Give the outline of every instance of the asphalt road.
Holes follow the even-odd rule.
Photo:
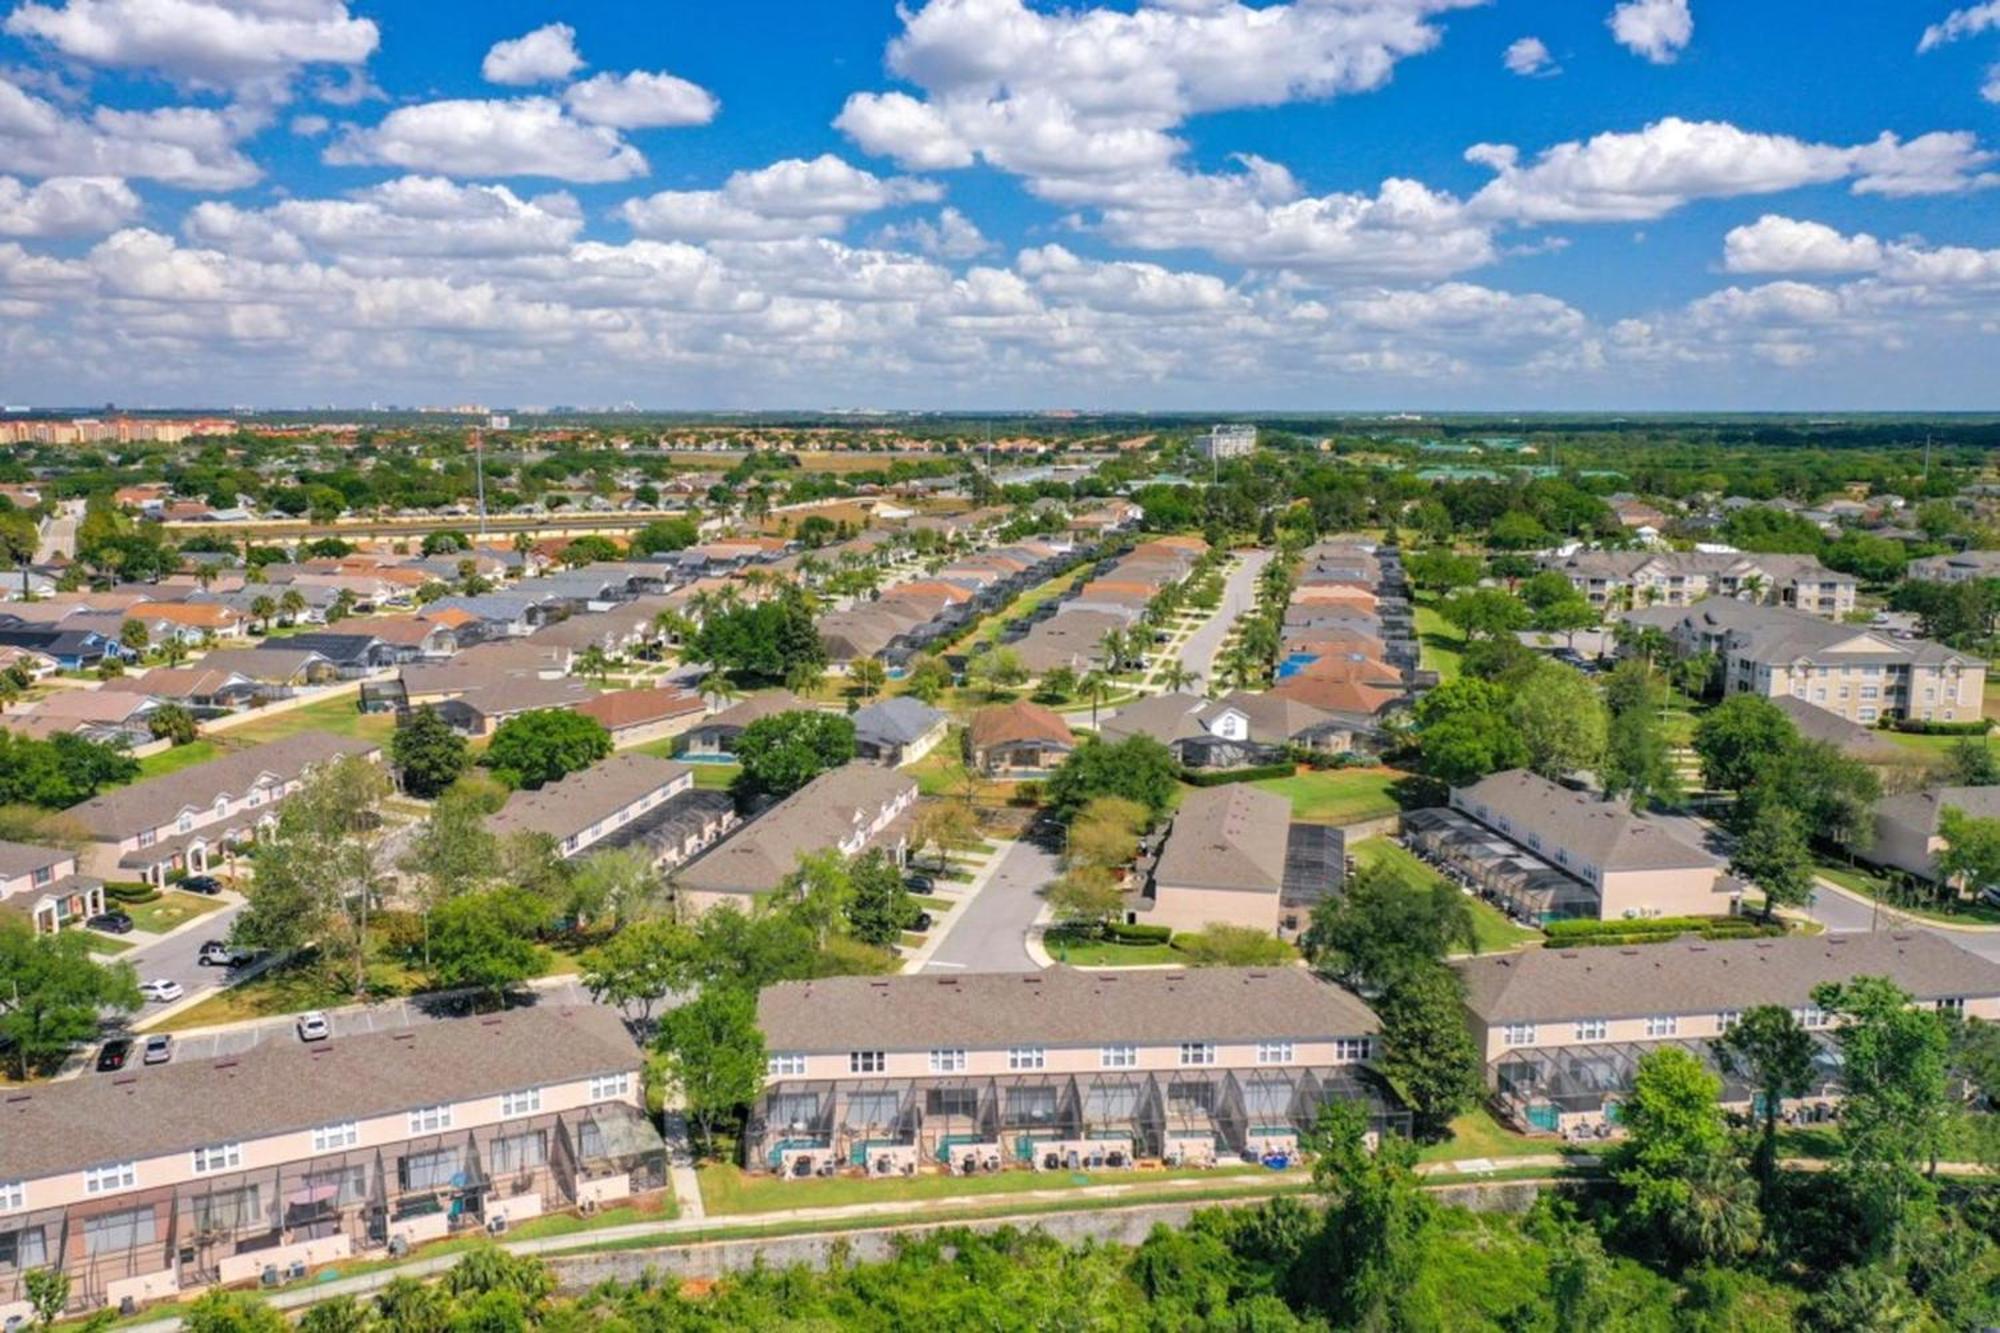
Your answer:
[[[1053,851],[1025,838],[1012,844],[1004,853],[983,890],[957,913],[943,940],[923,970],[927,972],[1026,972],[1040,970],[1025,950],[1025,937],[1045,903],[1039,891],[1060,875],[1059,859]]]
[[[1240,616],[1254,605],[1258,575],[1271,557],[1271,552],[1260,550],[1247,555],[1226,579],[1221,602],[1213,615],[1192,634],[1180,650],[1180,659],[1184,668],[1201,676],[1200,686],[1206,689],[1212,682],[1213,660],[1229,629]]]
[[[224,983],[227,973],[221,969],[199,966],[196,960],[203,943],[211,939],[226,940],[234,920],[245,907],[240,901],[200,918],[200,924],[146,946],[119,956],[118,961],[131,961],[141,983],[162,978],[178,981],[188,991]]]

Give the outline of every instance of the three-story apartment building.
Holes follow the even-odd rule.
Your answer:
[[[278,805],[301,786],[313,768],[346,755],[379,759],[379,748],[371,741],[322,733],[302,733],[102,793],[64,812],[89,834],[91,841],[80,854],[84,872],[105,879],[138,879],[161,884],[172,870],[203,871],[227,849],[251,841],[258,829],[275,823]]]
[[[1129,1166],[1141,1158],[1206,1165],[1232,1158],[1291,1157],[1329,1099],[1365,1101],[1377,1130],[1408,1131],[1408,1113],[1371,1069],[1379,1022],[1356,997],[1297,968],[1091,973],[1058,966],[1039,973],[829,978],[770,986],[760,996],[758,1015],[769,1057],[765,1093],[755,1105],[745,1141],[747,1165],[794,1177],[859,1167],[873,1174],[910,1174],[931,1163],[961,1174],[1020,1166],[1044,1169]]]
[[[23,1275],[54,1266],[70,1276],[72,1309],[126,1309],[217,1283],[298,1278],[311,1269],[466,1231],[496,1231],[551,1210],[599,1206],[662,1187],[664,1146],[643,1111],[642,1058],[614,1011],[549,1006],[299,1044],[283,1033],[240,1053],[12,1089],[0,1101],[0,1322],[27,1317]]]
[[[1839,1063],[1823,1039],[1833,1020],[1812,1003],[1813,988],[1862,976],[1885,976],[1923,1004],[1989,1020],[2000,1017],[2000,967],[1925,930],[1906,933],[1875,932],[1720,941],[1685,941],[1629,948],[1540,949],[1463,960],[1455,965],[1464,983],[1469,1024],[1484,1059],[1487,1086],[1503,1114],[1524,1129],[1566,1134],[1609,1132],[1644,1054],[1666,1045],[1679,1045],[1713,1064],[1711,1044],[1753,1006],[1786,1006],[1823,1042],[1812,1091],[1784,1109],[1791,1118],[1817,1118],[1839,1098]],[[1724,1103],[1738,1109],[1750,1106],[1755,1092],[1738,1076],[1724,1079]]]

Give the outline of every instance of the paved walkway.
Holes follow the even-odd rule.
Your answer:
[[[1259,574],[1272,557],[1271,551],[1259,550],[1246,554],[1226,578],[1221,602],[1208,621],[1194,631],[1179,651],[1183,667],[1201,676],[1200,686],[1205,688],[1212,684],[1214,659],[1229,630],[1240,617],[1254,606]]]
[[[1025,972],[1039,970],[1039,965],[1030,955],[1024,943],[1043,906],[1042,889],[1061,874],[1056,853],[1027,838],[1007,844],[988,866],[973,895],[957,909],[944,932],[922,964],[906,968],[911,971]]]

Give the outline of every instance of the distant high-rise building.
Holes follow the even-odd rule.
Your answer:
[[[505,431],[511,429],[511,418],[508,414],[498,413],[493,413],[488,416],[487,424],[489,429],[497,431]]]
[[[1257,446],[1258,431],[1254,425],[1240,424],[1216,425],[1206,434],[1197,438],[1197,445],[1204,457],[1216,460],[1250,455]]]

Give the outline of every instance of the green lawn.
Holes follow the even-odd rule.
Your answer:
[[[220,910],[224,904],[219,898],[168,890],[156,901],[121,906],[133,919],[137,929],[157,934],[163,934],[197,917]]]
[[[1483,1105],[1456,1117],[1451,1124],[1451,1137],[1439,1143],[1425,1146],[1419,1152],[1419,1159],[1426,1162],[1453,1161],[1482,1158],[1495,1159],[1536,1155],[1562,1151],[1561,1141],[1545,1138],[1532,1138],[1509,1129],[1496,1120]]]
[[[308,732],[320,732],[339,736],[367,738],[386,745],[395,730],[395,717],[389,713],[365,714],[359,711],[356,695],[332,698],[245,724],[221,734],[232,747],[241,748]]]
[[[1386,863],[1408,878],[1424,884],[1447,882],[1441,875],[1403,847],[1382,836],[1361,841],[1348,848],[1348,854],[1354,857],[1359,868]],[[1540,939],[1540,933],[1518,925],[1493,906],[1476,898],[1468,898],[1474,917],[1477,946],[1481,953],[1509,950]]]
[[[139,780],[167,775],[218,757],[224,752],[214,740],[198,739],[189,744],[171,748],[139,760]]]
[[[1926,759],[1941,762],[1966,737],[1955,735],[1930,735],[1909,733],[1888,729],[1881,733],[1895,744],[1905,748]],[[1990,734],[1985,738],[1988,748],[2000,752],[2000,735]]]
[[[1167,944],[1131,944],[1112,941],[1072,941],[1059,938],[1045,941],[1045,947],[1057,961],[1081,967],[1121,967],[1155,965],[1186,965],[1186,957]]]
[[[708,1164],[698,1170],[704,1209],[709,1216],[741,1215],[786,1210],[995,1195],[1119,1184],[1149,1185],[1175,1179],[1212,1179],[1251,1175],[1269,1178],[1275,1174],[1256,1166],[1097,1172],[1007,1170],[989,1175],[967,1177],[939,1174],[884,1178],[840,1177],[794,1180],[763,1173],[747,1173],[731,1164]]]
[[[94,954],[110,957],[125,953],[134,947],[133,941],[86,929],[84,933],[89,951]]]
[[[1391,790],[1393,784],[1407,776],[1393,769],[1331,769],[1257,781],[1251,785],[1286,797],[1292,804],[1294,818],[1302,823],[1347,824],[1394,814],[1400,808]]]
[[[1462,640],[1457,631],[1448,625],[1435,608],[1434,600],[1427,598],[1417,603],[1414,612],[1414,620],[1419,639],[1422,668],[1436,671],[1443,682],[1456,679],[1460,673]]]

